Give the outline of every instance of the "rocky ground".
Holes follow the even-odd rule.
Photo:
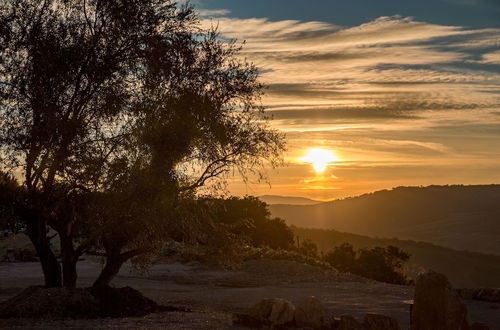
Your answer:
[[[306,297],[315,296],[325,305],[331,315],[350,314],[359,319],[369,312],[387,315],[398,319],[405,329],[409,327],[409,308],[408,303],[413,297],[413,288],[409,287],[379,283],[351,276],[334,274],[315,267],[284,261],[259,260],[245,263],[241,269],[236,271],[225,271],[208,268],[197,264],[158,264],[152,267],[148,273],[142,274],[136,271],[129,265],[125,266],[112,284],[117,287],[130,286],[139,290],[160,304],[190,308],[192,312],[167,312],[151,314],[145,317],[114,319],[74,320],[0,320],[0,328],[47,329],[127,328],[135,329],[238,329],[231,324],[231,313],[242,312],[262,299],[272,297],[284,298],[296,304]],[[0,302],[18,293],[27,286],[41,284],[42,278],[39,264],[30,262],[18,263],[0,263]],[[500,329],[500,304],[467,300],[470,321],[487,323],[493,329]],[[88,259],[79,263],[79,286],[89,286],[102,265],[96,260]]]

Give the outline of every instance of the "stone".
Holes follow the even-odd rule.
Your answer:
[[[350,315],[342,315],[339,320],[335,322],[333,329],[338,330],[363,330],[365,329],[362,323],[358,322],[355,318]]]
[[[411,327],[412,330],[464,330],[468,329],[467,312],[466,306],[461,301],[457,292],[452,289],[448,280],[444,275],[432,271],[428,271],[418,276],[416,281],[414,303],[412,312]]]
[[[363,324],[366,330],[402,330],[398,320],[388,316],[377,314],[370,313],[365,315]]]
[[[290,302],[284,299],[274,298],[269,298],[261,301],[252,307],[250,309],[248,315],[253,318],[265,324],[272,325],[285,325],[293,322],[294,318],[295,310],[295,306]]]
[[[490,327],[482,323],[480,323],[476,322],[470,326],[469,330],[490,330]]]
[[[311,296],[302,301],[297,307],[295,311],[295,323],[297,327],[307,327],[315,329],[320,329],[325,326],[326,322],[326,309],[320,301],[314,297]]]

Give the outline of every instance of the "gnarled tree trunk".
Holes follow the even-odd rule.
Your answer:
[[[75,252],[73,244],[72,237],[69,236],[63,233],[59,232],[61,245],[61,256],[62,268],[63,282],[63,286],[68,287],[76,287],[77,277],[76,265],[79,257]]]
[[[99,287],[108,286],[113,279],[118,273],[121,267],[124,263],[130,259],[145,253],[150,250],[147,248],[140,248],[132,250],[127,251],[122,253],[123,245],[117,244],[107,241],[105,245],[106,255],[106,262],[105,266],[101,272],[99,276],[92,286]]]
[[[62,285],[61,268],[59,263],[50,246],[50,242],[47,236],[45,222],[38,217],[32,217],[27,223],[27,233],[31,241],[32,242],[39,257],[43,272],[46,287],[58,287]]]
[[[113,279],[118,273],[121,267],[125,261],[120,255],[115,255],[111,256],[107,256],[105,266],[101,272],[99,276],[92,286],[96,287],[101,287],[108,286]]]

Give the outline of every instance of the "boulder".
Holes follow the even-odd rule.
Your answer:
[[[324,327],[326,323],[326,309],[320,301],[314,297],[311,296],[302,301],[297,307],[295,311],[295,323],[297,327],[307,327],[315,329],[320,329]]]
[[[397,320],[391,317],[383,315],[370,313],[365,315],[363,324],[366,330],[401,330],[401,326]]]
[[[412,321],[411,330],[463,330],[468,329],[467,312],[465,305],[460,300],[458,293],[452,289],[448,280],[444,275],[431,271],[418,275],[416,282],[414,302],[412,313]]]
[[[358,322],[355,318],[350,315],[342,315],[337,321],[336,319],[332,327],[335,330],[363,330],[365,329],[362,323]]]
[[[290,302],[286,300],[277,298],[269,298],[261,301],[249,309],[248,315],[252,318],[266,324],[275,326],[276,325],[284,325],[292,323],[294,319],[295,310],[295,306]]]
[[[490,327],[482,323],[480,323],[476,322],[470,326],[469,330],[490,330]]]

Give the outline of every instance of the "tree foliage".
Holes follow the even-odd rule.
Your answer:
[[[288,250],[293,248],[294,238],[293,232],[286,224],[284,220],[279,218],[272,218],[267,204],[256,197],[248,196],[242,198],[234,197],[227,199],[222,199],[212,200],[212,210],[215,221],[228,225],[233,233],[240,236],[246,237],[248,242],[255,247],[269,247],[273,249],[283,249]]]
[[[352,245],[348,243],[344,243],[339,246],[335,247],[332,251],[325,255],[324,259],[334,267],[342,271],[348,272],[379,281],[397,284],[406,284],[410,282],[402,272],[403,265],[409,260],[410,256],[408,253],[394,246],[367,248],[363,248],[355,251]]]
[[[304,255],[307,256],[314,258],[318,258],[318,248],[316,244],[310,239],[306,239],[301,242],[300,243],[298,247],[298,251]]]
[[[277,165],[284,146],[282,136],[269,128],[259,101],[262,91],[256,67],[238,57],[239,47],[233,42],[224,42],[213,29],[202,29],[192,7],[179,5],[167,0],[12,0],[1,0],[0,57],[0,151],[3,169],[12,169],[23,174],[29,212],[24,215],[28,233],[40,256],[47,286],[76,285],[76,262],[81,254],[90,251],[106,256],[107,262],[98,282],[107,285],[124,261],[155,251],[171,228],[189,228],[193,217],[181,205],[193,200],[198,189],[208,186],[220,187],[227,176],[237,171],[245,178],[252,174],[263,175],[264,164]],[[61,244],[62,274],[50,246],[45,227],[50,226],[59,233]]]

